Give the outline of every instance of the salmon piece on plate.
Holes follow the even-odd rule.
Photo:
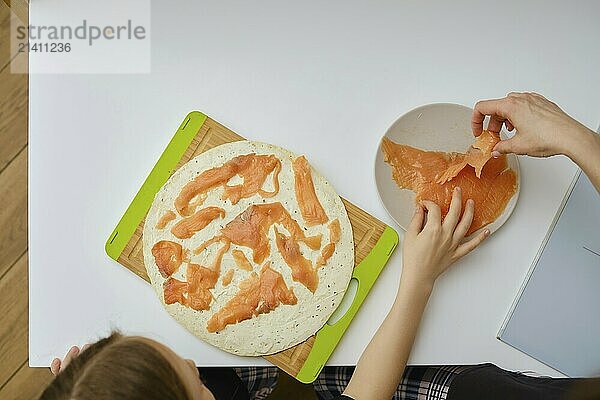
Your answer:
[[[447,213],[451,202],[453,189],[458,186],[462,189],[463,209],[468,199],[473,199],[475,203],[474,216],[468,235],[496,220],[500,216],[517,189],[517,178],[515,172],[509,168],[506,155],[491,159],[491,151],[498,139],[494,134],[484,131],[467,153],[448,153],[436,151],[426,151],[396,143],[385,137],[382,142],[383,158],[392,168],[392,177],[400,188],[412,190],[416,195],[415,201],[431,200],[440,206],[443,218]]]

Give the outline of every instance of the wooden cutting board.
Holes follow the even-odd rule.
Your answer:
[[[353,299],[343,299],[340,308],[349,306],[343,315],[333,325],[328,323],[317,333],[302,343],[281,352],[264,357],[269,361],[305,384],[314,381],[332,353],[364,299],[398,243],[398,235],[393,229],[343,198],[353,228],[355,259],[355,266],[353,277],[357,281],[356,292]],[[202,113],[195,111],[187,115],[118,224],[107,240],[106,251],[109,256],[145,280],[149,282],[144,264],[142,235],[145,217],[156,194],[167,180],[175,171],[192,158],[211,148],[226,143],[245,139]]]

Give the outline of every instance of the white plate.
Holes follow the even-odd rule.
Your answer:
[[[405,114],[395,121],[385,134],[392,141],[425,150],[452,152],[464,152],[474,141],[470,123],[473,110],[468,107],[456,104],[446,103],[435,103],[416,108]],[[375,178],[379,196],[386,210],[402,229],[406,230],[414,213],[415,201],[415,193],[406,189],[400,189],[392,177],[391,165],[385,163],[380,142],[375,160]],[[517,157],[512,154],[507,156],[508,166],[516,172],[517,182],[517,189],[502,213],[494,222],[486,226],[492,233],[506,222],[512,213],[518,199],[520,188],[520,171]],[[500,133],[504,139],[507,133],[504,131]]]

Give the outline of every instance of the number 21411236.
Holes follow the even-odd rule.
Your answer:
[[[42,43],[28,42],[18,43],[18,52],[39,52],[56,53],[71,52],[71,43]]]

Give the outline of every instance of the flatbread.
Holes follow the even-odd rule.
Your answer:
[[[280,202],[303,229],[307,236],[322,234],[322,247],[329,242],[328,224],[307,227],[303,220],[294,190],[294,175],[291,163],[298,155],[276,146],[260,142],[240,141],[222,145],[209,150],[192,159],[175,172],[156,195],[145,222],[143,234],[144,260],[147,272],[159,298],[171,316],[197,337],[223,350],[237,355],[256,356],[279,352],[302,342],[314,334],[323,326],[339,304],[349,283],[354,265],[354,248],[351,224],[343,203],[330,184],[313,167],[312,176],[316,193],[331,222],[337,218],[341,227],[341,237],[333,254],[325,266],[318,269],[319,284],[314,294],[299,282],[293,281],[290,269],[277,249],[273,226],[268,233],[271,243],[271,268],[281,273],[288,287],[292,288],[298,300],[296,305],[281,305],[272,311],[226,327],[218,333],[209,333],[206,328],[208,319],[239,291],[238,284],[252,272],[237,268],[231,253],[234,248],[244,252],[248,260],[252,260],[252,253],[250,249],[232,244],[224,256],[221,265],[221,278],[231,268],[236,269],[231,283],[224,287],[220,278],[212,292],[214,299],[208,311],[197,311],[179,304],[164,304],[163,285],[165,279],[159,272],[151,251],[154,244],[161,240],[167,240],[179,243],[186,249],[192,250],[207,240],[219,234],[219,230],[252,204]],[[224,189],[220,187],[210,191],[202,207],[217,206],[225,209],[225,217],[214,221],[189,239],[178,239],[170,231],[173,224],[182,219],[179,215],[162,230],[156,229],[157,221],[169,210],[175,211],[174,201],[184,186],[205,170],[219,166],[236,156],[250,153],[275,155],[283,164],[279,175],[280,191],[275,197],[264,198],[257,194],[241,200],[235,205],[220,199]],[[191,262],[204,265],[210,264],[219,246],[212,246],[198,256],[191,253]],[[314,264],[321,251],[313,251],[301,243],[302,254]],[[173,277],[185,281],[186,264],[184,262]],[[272,179],[269,175],[262,189],[269,191],[273,189]],[[255,273],[259,273],[261,266],[253,263]]]

